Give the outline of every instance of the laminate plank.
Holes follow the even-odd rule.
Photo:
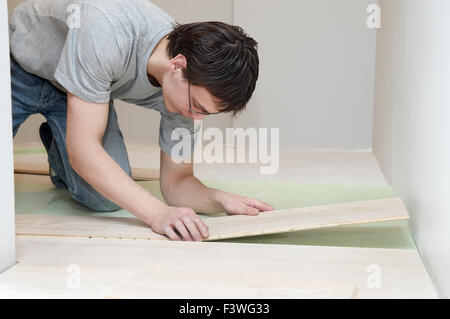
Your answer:
[[[127,267],[107,267],[92,265],[64,264],[60,263],[18,263],[4,273],[0,274],[0,299],[7,299],[15,298],[24,299],[28,299],[41,298],[45,299],[90,298],[104,298],[105,295],[118,288],[127,277],[140,272],[131,266]]]
[[[400,198],[383,199],[340,204],[324,205],[267,212],[262,212],[257,216],[240,215],[214,217],[202,219],[209,228],[209,236],[205,241],[213,240],[297,231],[346,225],[409,219],[408,213]],[[38,235],[107,238],[119,238],[159,240],[168,240],[168,238],[154,232],[142,222],[135,218],[113,217],[35,215],[20,214],[16,216],[16,234],[21,235]]]
[[[343,282],[323,281],[312,278],[298,278],[293,275],[284,275],[267,273],[255,274],[241,272],[237,274],[232,272],[194,270],[181,267],[138,267],[118,266],[106,267],[95,265],[61,264],[48,263],[19,263],[0,276],[0,298],[150,298],[160,299],[179,298],[187,299],[198,298],[206,299],[217,298],[302,298],[306,299],[319,298],[337,298],[341,299],[354,298],[357,292],[357,288],[355,284]]]
[[[72,264],[86,265],[111,269],[125,267],[131,269],[129,274],[137,276],[142,268],[168,269],[180,268],[194,272],[195,277],[207,272],[222,273],[230,276],[234,274],[237,282],[240,274],[250,274],[267,278],[292,278],[317,280],[323,282],[340,282],[356,284],[358,288],[357,298],[436,298],[437,296],[432,283],[416,250],[364,248],[249,244],[242,244],[211,242],[183,242],[88,238],[41,236],[17,236],[17,261],[23,263],[49,263]],[[135,281],[141,277],[128,277],[131,281],[123,282],[114,291],[126,298],[130,286],[136,286]],[[109,296],[114,297],[115,293]]]
[[[49,175],[49,167],[47,162],[26,162],[22,161],[18,162],[16,161],[14,165],[14,173],[21,174],[44,175]],[[132,176],[135,181],[148,181],[159,180],[159,169],[153,168],[146,168],[132,167]]]
[[[294,275],[285,275],[266,273],[227,272],[210,270],[199,270],[180,267],[168,267],[151,267],[127,280],[109,294],[107,298],[131,298],[135,299],[148,298],[158,299],[177,298],[189,299],[236,298],[252,298],[317,299],[344,299],[355,298],[358,289],[354,283],[324,281],[313,278],[300,278]]]
[[[159,180],[159,148],[136,145],[131,145],[129,148],[130,165],[132,170],[133,179],[137,181],[144,181]],[[41,143],[29,143],[31,144],[18,145],[15,149],[16,153],[14,156],[14,172],[24,174],[49,175],[49,166],[46,152]]]

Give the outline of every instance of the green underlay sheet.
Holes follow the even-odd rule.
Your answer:
[[[261,182],[231,181],[202,181],[208,186],[226,191],[257,198],[271,204],[277,209],[282,209],[357,201],[395,197],[391,187],[361,186],[325,184],[310,184],[290,182]],[[389,248],[415,249],[415,244],[409,232],[407,221],[397,221],[334,227],[330,228],[260,236],[221,240],[219,241],[225,242],[308,245]],[[81,215],[121,217],[133,217],[128,211],[122,209],[111,213],[95,213],[73,201],[67,191],[55,188],[52,184],[20,181],[15,183],[15,197],[16,213],[23,214],[70,215]],[[163,200],[160,190],[158,181],[138,182],[155,196]],[[213,218],[215,215],[200,215],[204,218]],[[215,216],[225,215],[220,213]]]
[[[18,149],[14,150],[13,154],[15,155],[28,154],[46,154],[46,150],[42,147],[43,148],[31,149]]]

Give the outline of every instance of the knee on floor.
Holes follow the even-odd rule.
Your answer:
[[[81,197],[71,193],[72,198],[81,205],[86,207],[94,211],[99,212],[111,212],[116,210],[120,208],[119,206],[107,199],[103,197],[95,196],[93,194],[89,196],[84,196],[82,199]]]
[[[106,202],[101,202],[95,203],[89,207],[91,209],[98,212],[111,212],[116,210],[120,208],[119,206],[114,203],[110,201]]]

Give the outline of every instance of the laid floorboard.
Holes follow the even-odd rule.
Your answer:
[[[15,162],[14,167],[14,173],[21,174],[46,175],[49,175],[49,170],[48,163],[36,162]],[[138,168],[132,167],[132,176],[135,181],[146,181],[159,180],[159,169],[149,168]]]
[[[104,268],[106,274],[98,276],[97,291],[93,290],[93,294],[114,290],[110,297],[127,297],[131,288],[138,286],[141,294],[151,294],[152,289],[145,281],[157,272],[159,277],[165,270],[167,275],[173,273],[173,269],[183,268],[189,275],[178,275],[196,277],[204,273],[206,278],[217,278],[219,273],[230,277],[237,287],[242,287],[239,282],[240,274],[265,277],[268,284],[290,278],[302,282],[345,283],[355,284],[358,288],[357,298],[433,298],[437,297],[429,277],[416,250],[307,246],[248,244],[156,241],[121,239],[83,238],[42,236],[17,236],[17,259],[19,263],[72,264],[80,265],[81,279],[86,272],[86,278],[94,277],[95,271],[83,270],[85,266]],[[116,280],[125,278],[116,269],[129,269],[126,280]],[[136,282],[145,278],[141,286]],[[186,289],[180,286],[179,290]]]
[[[106,294],[116,289],[121,285],[123,280],[132,275],[139,273],[138,269],[131,266],[127,267],[104,267],[92,265],[86,265],[55,263],[18,263],[3,274],[0,274],[0,299],[11,298],[27,299],[30,298],[49,299],[58,298],[104,298]]]
[[[158,299],[181,298],[185,299],[200,298],[204,299],[217,298],[298,298],[307,299],[316,298],[320,299],[331,298],[347,299],[356,297],[357,289],[355,284],[343,282],[324,281],[308,278],[301,278],[291,275],[269,274],[257,274],[240,272],[236,273],[211,270],[206,271],[196,270],[180,267],[162,267],[158,266],[146,267],[118,266],[104,267],[97,265],[86,265],[43,263],[19,263],[0,276],[0,298],[151,298]]]
[[[14,166],[14,173],[21,174],[44,175],[49,175],[49,169],[48,164],[42,163],[15,163]]]
[[[153,298],[157,299],[176,298],[199,299],[222,298],[284,298],[307,299],[342,299],[355,298],[357,291],[357,286],[353,283],[325,281],[309,278],[300,278],[294,275],[289,275],[237,272],[224,272],[212,270],[201,270],[179,267],[159,267],[149,268],[130,278],[105,297],[112,298]]]
[[[41,143],[28,143],[21,145],[15,145],[14,164],[14,172],[22,174],[49,175],[49,166],[47,158],[47,154]],[[135,145],[131,145],[128,150],[131,169],[134,180],[139,181],[144,181],[159,180],[159,149],[154,147],[152,148]]]
[[[386,182],[375,157],[371,151],[314,149],[292,148],[281,147],[279,151],[280,163],[284,163],[275,174],[261,174],[262,163],[218,163],[209,164],[204,162],[200,163],[196,162],[194,166],[195,176],[202,180],[245,181],[271,181],[330,184],[381,186],[387,186]],[[131,168],[141,168],[160,169],[160,149],[157,144],[141,143],[126,143]],[[41,142],[21,143],[14,140],[14,161],[17,169],[24,168],[31,173],[27,165],[40,162],[47,175],[48,173],[47,155]],[[224,155],[230,151],[237,152],[236,148],[225,146],[223,150]]]
[[[306,230],[344,225],[408,219],[408,213],[400,198],[384,199],[340,204],[324,205],[292,209],[280,210],[269,212],[262,212],[257,216],[225,216],[202,219],[209,228],[209,237],[205,240],[213,240]],[[75,216],[36,215],[16,214],[16,234],[21,235],[39,235],[108,238],[151,239],[167,240],[168,238],[154,232],[142,222],[135,218]]]

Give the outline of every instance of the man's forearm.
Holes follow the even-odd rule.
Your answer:
[[[137,217],[148,223],[151,218],[152,213],[159,209],[161,209],[166,205],[152,195],[145,189],[138,184],[124,172],[122,168],[114,161],[101,145],[94,145],[85,145],[83,150],[78,150],[77,155],[74,155],[71,160],[72,166],[77,173],[105,197],[125,209],[129,211]],[[85,154],[89,154],[88,158]]]
[[[200,213],[211,213],[222,212],[223,208],[220,202],[221,193],[223,192],[215,189],[206,187],[203,183],[194,176],[186,176],[179,179],[170,186],[162,187],[162,192],[169,205],[181,207],[189,207]]]

